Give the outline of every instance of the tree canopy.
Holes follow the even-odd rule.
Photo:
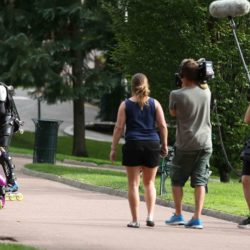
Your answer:
[[[213,112],[213,141],[214,145],[213,164],[221,173],[221,179],[227,180],[230,169],[223,156],[218,133],[218,124],[220,126],[226,150],[235,168],[240,165],[239,155],[245,138],[249,131],[242,121],[247,105],[246,95],[249,85],[232,33],[228,19],[214,19],[209,13],[208,8],[211,1],[187,0],[160,0],[156,2],[148,0],[121,0],[119,8],[110,8],[110,12],[113,19],[115,33],[118,45],[112,51],[113,59],[118,67],[122,68],[123,74],[129,77],[137,72],[143,72],[148,76],[151,86],[152,96],[158,99],[164,107],[168,122],[175,123],[168,115],[168,97],[171,90],[176,88],[174,81],[174,73],[178,71],[181,60],[185,58],[205,58],[213,61],[216,78],[209,82],[213,98],[217,100],[219,119],[219,124]],[[235,19],[238,36],[248,65],[250,61],[250,30],[249,23],[250,19],[249,15]],[[174,140],[174,134],[170,133],[170,141]]]
[[[11,83],[15,86],[32,87],[49,103],[53,103],[57,101],[73,100],[74,108],[74,132],[73,155],[86,155],[85,138],[84,102],[88,94],[91,84],[91,76],[94,75],[94,69],[89,66],[89,56],[92,51],[98,50],[107,51],[110,42],[112,42],[112,32],[109,26],[110,18],[103,7],[102,1],[98,0],[68,0],[52,1],[48,0],[30,1],[11,0],[7,1],[0,1],[0,32],[1,36],[0,43],[0,54],[2,59],[0,62],[0,80]],[[108,0],[105,1],[111,4],[116,1]]]

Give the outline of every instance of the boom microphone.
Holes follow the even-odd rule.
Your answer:
[[[209,7],[209,11],[212,16],[216,18],[222,18],[229,17],[233,18],[234,17],[246,15],[250,10],[250,5],[249,1],[245,0],[218,0],[213,2],[212,2]]]

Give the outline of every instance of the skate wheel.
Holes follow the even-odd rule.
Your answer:
[[[18,201],[22,201],[23,199],[24,198],[22,193],[18,193],[17,195],[16,193],[16,200]]]
[[[10,197],[10,201],[15,201],[16,199],[15,195],[11,194],[10,193],[9,199]]]
[[[16,199],[15,195],[13,194],[6,194],[6,200],[11,201],[15,201]]]
[[[5,195],[5,200],[7,201],[11,200],[9,198],[9,194],[7,192]]]

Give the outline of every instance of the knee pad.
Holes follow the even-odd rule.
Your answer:
[[[12,158],[11,158],[6,150],[2,147],[0,147],[0,157],[7,165],[9,169],[14,169],[15,167],[12,162]]]
[[[0,176],[0,185],[1,187],[6,186],[6,182],[5,178],[1,175]]]
[[[12,160],[7,151],[2,147],[0,147],[0,161],[2,165],[7,181],[7,183],[13,183],[15,180],[15,176],[13,170],[15,167],[13,163],[12,164]]]

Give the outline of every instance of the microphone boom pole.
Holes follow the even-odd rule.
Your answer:
[[[236,30],[236,25],[233,18],[229,16],[230,26],[231,26],[235,41],[236,41],[236,44],[238,48],[242,62],[244,67],[247,74],[247,77],[250,84],[250,74],[244,58],[240,45],[237,35]]]

